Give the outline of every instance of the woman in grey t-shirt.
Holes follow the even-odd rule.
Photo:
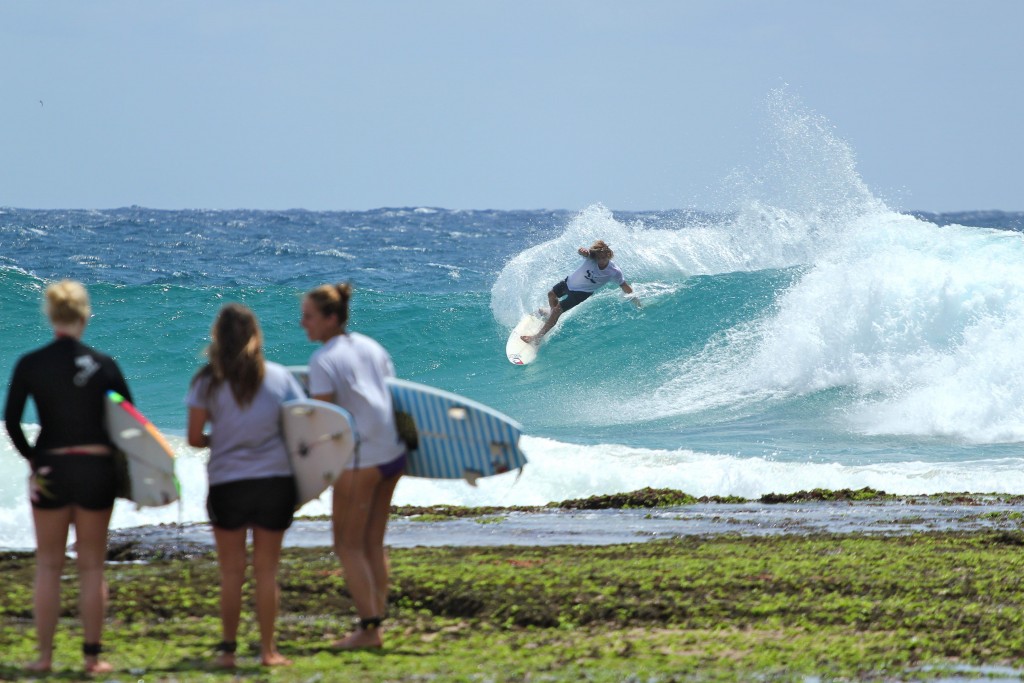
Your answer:
[[[208,467],[209,491],[207,505],[217,549],[221,583],[222,642],[218,646],[217,664],[233,668],[241,608],[241,595],[247,563],[246,542],[249,528],[253,530],[255,589],[261,644],[261,662],[265,667],[291,664],[277,651],[274,639],[274,626],[278,605],[277,570],[285,531],[291,526],[296,500],[296,490],[280,425],[280,404],[302,396],[301,387],[284,367],[263,359],[262,335],[254,314],[247,307],[234,303],[223,306],[213,325],[207,363],[194,377],[186,400],[188,407],[188,443],[194,447],[211,449]],[[207,423],[212,427],[209,433],[204,432]]]

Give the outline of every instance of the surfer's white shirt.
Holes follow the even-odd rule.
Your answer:
[[[622,271],[610,260],[604,269],[599,268],[596,259],[587,258],[580,267],[567,277],[567,288],[572,291],[592,293],[611,281],[618,285],[622,285],[625,281]]]
[[[312,354],[308,367],[308,383],[310,396],[333,394],[333,402],[348,411],[352,416],[358,440],[357,455],[348,468],[376,466],[389,463],[401,455],[405,449],[398,436],[390,390],[384,379],[395,376],[392,359],[384,348],[370,337],[357,333],[347,333],[334,337]]]

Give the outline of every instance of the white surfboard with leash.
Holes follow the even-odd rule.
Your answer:
[[[305,503],[318,497],[335,482],[354,457],[357,438],[350,414],[335,404],[306,398],[284,402],[281,409],[284,437],[297,488],[297,508]]]

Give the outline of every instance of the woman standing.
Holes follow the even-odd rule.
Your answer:
[[[332,520],[335,550],[340,560],[359,618],[357,630],[333,645],[342,649],[374,648],[382,646],[380,626],[386,611],[389,582],[389,569],[384,537],[394,490],[405,468],[406,451],[398,436],[390,392],[384,380],[395,375],[392,361],[386,350],[374,340],[362,334],[346,332],[352,287],[348,283],[321,286],[309,292],[303,300],[301,323],[309,339],[324,344],[309,358],[309,393],[312,398],[332,402],[344,408],[352,415],[359,440],[355,460],[334,484]]]
[[[87,291],[79,282],[65,280],[45,288],[45,310],[56,337],[51,343],[20,358],[13,371],[5,409],[5,425],[12,442],[31,467],[29,490],[37,544],[34,595],[34,613],[39,656],[27,669],[44,673],[52,669],[53,640],[60,609],[60,585],[70,525],[74,524],[80,589],[79,610],[84,632],[83,656],[86,673],[112,672],[112,665],[100,659],[101,637],[107,598],[104,575],[108,528],[115,496],[115,475],[111,441],[105,427],[106,391],[113,390],[131,400],[131,395],[116,361],[80,342],[92,312]],[[32,397],[41,426],[34,445],[29,443],[20,424],[28,398]]]
[[[207,507],[215,537],[220,573],[220,607],[223,639],[218,646],[217,665],[228,668],[234,667],[244,579],[247,565],[247,531],[252,528],[257,617],[261,642],[261,662],[265,667],[291,664],[277,650],[274,637],[279,598],[277,575],[284,533],[291,526],[296,500],[296,489],[280,425],[281,403],[302,396],[301,387],[283,366],[264,360],[261,332],[253,311],[239,304],[227,304],[222,308],[213,324],[207,364],[194,376],[186,401],[189,408],[187,436],[190,446],[210,449],[208,468],[209,491]],[[208,423],[212,426],[209,435],[203,432]]]

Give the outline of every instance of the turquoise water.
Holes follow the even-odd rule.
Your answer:
[[[615,212],[598,204],[575,211],[466,211],[426,208],[386,209],[364,212],[159,211],[135,207],[105,211],[0,209],[0,373],[7,377],[18,356],[50,338],[39,305],[45,283],[70,276],[88,284],[95,308],[85,341],[118,358],[141,409],[174,443],[185,496],[181,507],[140,511],[118,503],[114,526],[205,519],[203,454],[185,447],[183,399],[189,379],[201,362],[210,323],[224,301],[241,301],[254,308],[264,328],[268,358],[287,364],[304,364],[314,349],[298,326],[301,293],[326,281],[350,280],[356,285],[351,328],[377,338],[391,351],[400,376],[467,395],[521,421],[529,463],[522,476],[496,476],[474,489],[463,483],[404,479],[396,495],[399,503],[531,504],[650,486],[670,486],[698,495],[758,495],[817,487],[874,487],[901,494],[959,490],[1024,493],[1024,371],[1016,356],[1024,329],[1023,215],[975,211],[943,216],[896,211],[874,196],[855,172],[852,151],[833,137],[828,126],[781,108],[767,127],[772,136],[763,157],[731,180],[728,204],[713,211]],[[564,316],[532,366],[514,367],[503,358],[505,337],[522,314],[544,304],[546,291],[578,263],[575,247],[605,238],[645,306],[637,311],[610,287]],[[0,445],[0,548],[32,545],[24,483],[25,465],[4,439]],[[302,514],[324,512],[325,502],[313,501]]]

